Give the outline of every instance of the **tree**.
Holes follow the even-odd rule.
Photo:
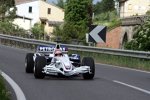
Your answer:
[[[115,4],[114,0],[102,0],[102,2],[101,2],[103,6],[102,5],[102,10],[106,12],[109,11],[113,11],[115,8]]]
[[[63,34],[67,34],[66,35],[70,37],[68,38],[75,39],[79,39],[84,40],[85,38],[85,33],[89,32],[88,31],[88,27],[92,22],[92,0],[68,0],[66,1],[65,14],[65,19],[64,30],[65,30],[67,31]]]
[[[93,11],[95,14],[96,15],[101,13],[105,11],[102,10],[102,6],[103,6],[101,2],[99,2],[94,5],[93,6]]]
[[[62,27],[57,26],[54,31],[53,35],[55,35],[57,37],[61,37],[62,41],[62,42],[66,43],[70,43],[73,40],[82,41],[82,42],[84,41],[85,43],[85,33],[89,32],[88,31],[88,26],[92,24],[92,0],[66,0],[65,5],[65,21],[63,25],[60,26]]]
[[[35,23],[33,27],[31,29],[32,34],[33,34],[36,39],[43,39],[40,37],[44,37],[44,26],[43,25],[39,23]]]
[[[94,13],[96,14],[105,13],[106,12],[115,10],[115,1],[113,0],[102,0],[102,1],[97,3],[97,4],[94,5]]]
[[[15,18],[16,12],[15,1],[13,0],[0,0],[1,4],[0,2],[0,16],[3,22],[5,20],[3,19],[9,18],[7,19],[11,19],[11,20]],[[11,8],[13,9],[10,9]]]
[[[137,28],[135,32],[132,40],[128,42],[125,46],[126,49],[136,50],[149,51],[150,51],[150,17],[145,23]]]
[[[72,22],[76,25],[80,25],[82,24],[82,20],[85,24],[91,23],[89,21],[89,18],[90,20],[92,16],[91,15],[92,11],[91,13],[92,9],[91,11],[92,0],[81,0],[83,1],[79,0],[67,0],[67,4],[65,10],[65,21],[68,22]]]
[[[56,5],[61,8],[64,9],[65,5],[65,0],[57,0],[57,1]]]

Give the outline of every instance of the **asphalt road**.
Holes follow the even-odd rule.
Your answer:
[[[83,80],[82,77],[68,78],[70,79],[64,78],[51,77],[47,77],[44,79],[35,79],[33,75],[34,74],[26,74],[25,72],[24,61],[26,53],[31,51],[29,51],[0,45],[0,69],[12,78],[20,87],[23,91],[25,95],[27,100],[150,100],[150,73],[141,72],[133,70],[119,68],[106,65],[102,65],[98,64],[96,66],[96,72],[94,80]]]

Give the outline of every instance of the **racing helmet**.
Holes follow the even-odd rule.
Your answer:
[[[61,50],[60,49],[56,49],[54,53],[54,56],[62,56],[63,55]]]

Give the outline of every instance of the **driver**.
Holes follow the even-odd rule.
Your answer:
[[[56,49],[54,53],[54,56],[57,57],[61,57],[63,55],[61,50],[60,49]]]

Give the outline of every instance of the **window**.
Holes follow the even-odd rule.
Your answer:
[[[51,14],[51,8],[48,8],[48,14]]]
[[[46,25],[46,21],[42,21],[41,23],[42,25]]]
[[[33,7],[29,6],[29,13],[32,13],[32,8]]]

